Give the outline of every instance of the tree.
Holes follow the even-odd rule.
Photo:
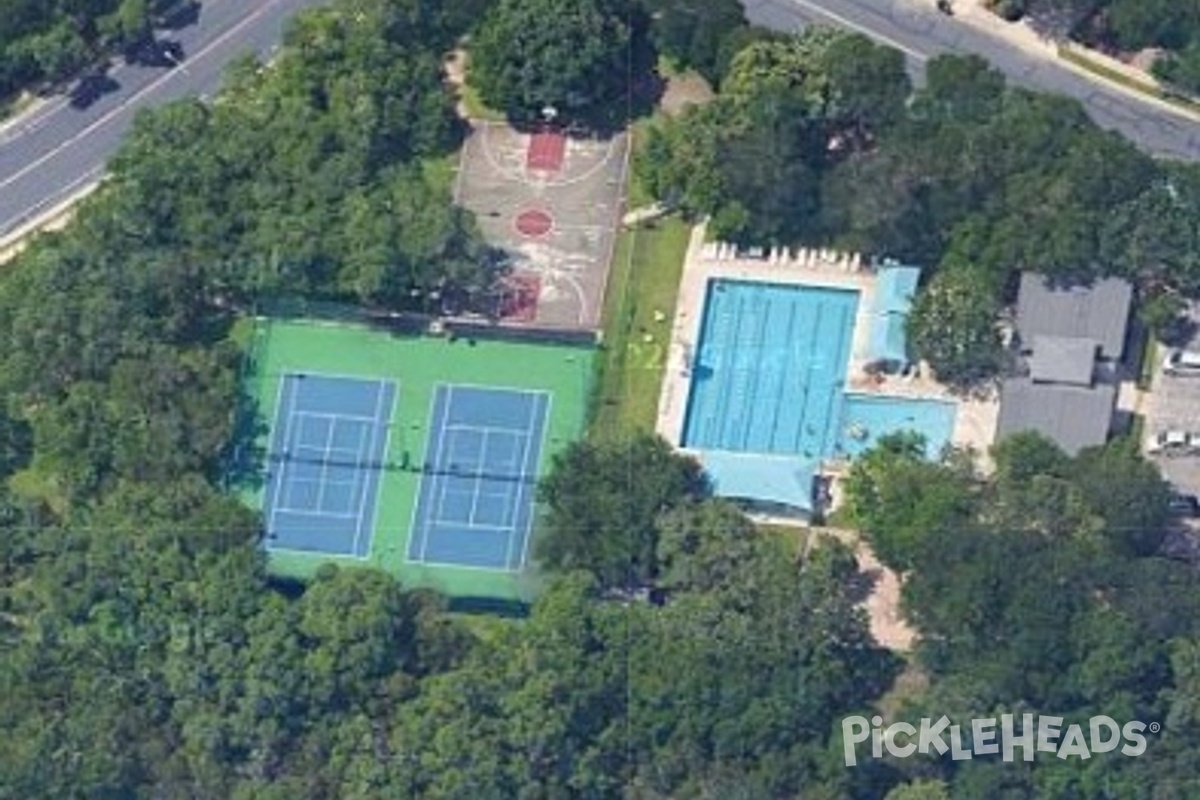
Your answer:
[[[640,434],[632,439],[613,442],[579,442],[555,457],[551,471],[540,487],[540,496],[547,506],[545,533],[539,545],[539,558],[546,567],[557,571],[582,570],[592,573],[603,587],[633,588],[649,585],[659,576],[657,524],[661,515],[682,504],[706,496],[708,485],[696,461],[677,454],[661,438]]]
[[[1156,60],[1152,69],[1154,76],[1189,95],[1200,95],[1200,34],[1198,34],[1191,44],[1177,53],[1170,53]]]
[[[895,787],[886,795],[885,800],[950,800],[949,788],[945,782],[940,780],[932,780],[918,779],[918,780]]]
[[[1151,294],[1162,294],[1168,286],[1190,295],[1200,290],[1200,212],[1200,170],[1194,165],[1170,164],[1165,166],[1158,181],[1141,193],[1113,208],[1101,230],[1101,255],[1116,272],[1149,288]]]
[[[863,531],[880,561],[891,569],[903,573],[916,566],[929,543],[943,532],[955,531],[973,518],[976,510],[972,476],[961,473],[949,466],[925,461],[924,441],[916,434],[897,434],[882,438],[876,447],[855,461],[846,482],[847,517],[852,525]]]
[[[618,0],[500,0],[490,9],[471,41],[469,81],[478,89],[484,101],[518,119],[536,119],[546,107],[554,107],[567,118],[585,118],[617,103],[627,93],[630,77],[628,67],[632,33],[624,12],[628,9]]]
[[[939,272],[917,297],[907,322],[909,342],[916,354],[929,363],[940,380],[959,387],[970,387],[994,376],[1003,364],[1003,352],[996,319],[1000,306],[998,298],[979,277],[977,273],[968,268],[951,268]]]
[[[1181,49],[1200,28],[1200,15],[1192,5],[1172,2],[1168,0],[1113,0],[1106,10],[1107,27],[1120,47],[1127,50],[1135,50],[1155,46],[1170,49]]]
[[[913,112],[917,117],[938,119],[953,123],[971,122],[976,123],[986,122],[990,117],[1000,112],[1005,96],[1005,80],[1003,74],[990,66],[986,60],[978,56],[938,56],[929,62],[926,69],[926,85],[913,98]]]
[[[1179,294],[1169,291],[1162,291],[1158,293],[1144,298],[1137,311],[1139,319],[1150,335],[1160,342],[1173,342],[1185,338],[1188,320],[1188,302]]]
[[[1110,545],[1118,552],[1131,557],[1142,557],[1156,554],[1162,542],[1167,522],[1170,488],[1155,465],[1147,461],[1139,452],[1139,443],[1129,438],[1119,438],[1102,447],[1085,450],[1075,459],[1071,473],[1071,481],[1093,512],[1104,519],[1103,533]]]
[[[659,523],[659,536],[656,553],[660,572],[658,587],[668,593],[681,591],[706,592],[718,590],[733,591],[737,580],[744,570],[746,562],[757,550],[756,533],[752,524],[739,510],[721,501],[704,501],[679,506],[663,515]]]
[[[827,114],[838,126],[846,126],[859,136],[874,137],[904,118],[906,104],[912,91],[912,85],[905,67],[903,54],[892,48],[876,44],[864,36],[853,35],[837,37],[825,51],[822,65],[830,87]]]
[[[673,60],[679,67],[694,69],[715,85],[719,85],[723,76],[722,50],[726,41],[740,32],[747,25],[742,6],[735,0],[716,0],[712,3],[701,0],[649,0],[647,9],[652,19],[650,30],[651,40],[661,54]]]
[[[634,163],[639,177],[655,196],[679,206],[689,215],[710,217],[713,236],[749,244],[791,244],[820,235],[822,182],[832,162],[863,146],[900,117],[909,88],[902,61],[864,38],[817,27],[792,37],[770,37],[750,42],[733,56],[716,101],[669,120],[652,130],[645,149]]]

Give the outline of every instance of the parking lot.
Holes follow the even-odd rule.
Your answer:
[[[1162,431],[1200,432],[1200,376],[1170,376],[1162,374],[1161,363],[1168,349],[1160,346],[1156,350],[1155,372],[1147,405],[1145,433],[1148,441]],[[1153,457],[1167,477],[1179,492],[1200,495],[1200,455],[1171,457],[1161,456]],[[1193,333],[1190,341],[1183,346],[1187,349],[1200,351],[1200,333]],[[1190,315],[1200,331],[1200,307],[1193,305]]]

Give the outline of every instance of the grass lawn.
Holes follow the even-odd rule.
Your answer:
[[[462,104],[470,119],[503,122],[506,118],[504,114],[489,107],[484,103],[476,89],[468,83],[464,83],[460,88],[460,97]]]
[[[1138,388],[1145,391],[1150,389],[1153,381],[1154,373],[1158,365],[1159,356],[1157,343],[1152,335],[1146,333],[1145,342],[1141,358],[1140,371],[1137,383]]]
[[[676,299],[690,232],[689,226],[677,217],[667,217],[650,226],[622,231],[619,235],[605,301],[604,316],[604,351],[601,356],[591,433],[596,436],[615,436],[654,429]],[[655,320],[655,311],[665,315],[661,322]],[[645,341],[648,334],[654,341]]]
[[[1141,81],[1112,69],[1101,63],[1074,49],[1059,45],[1058,56],[1105,79],[1144,94],[1193,112],[1200,110],[1200,104],[1194,99],[1166,89],[1153,80],[1152,76],[1147,76],[1146,81]]]
[[[420,163],[423,174],[434,186],[444,189],[448,193],[452,194],[459,166],[460,151],[456,150],[452,153],[441,157],[424,159]]]
[[[632,167],[629,171],[626,206],[630,211],[652,205],[656,201],[653,197],[643,186],[636,176]],[[655,123],[654,118],[643,118],[634,122],[630,127],[630,141],[631,153],[636,154],[644,144],[649,128]]]
[[[799,558],[806,556],[810,545],[810,537],[815,534],[813,528],[763,523],[755,526],[758,531],[764,535],[776,537],[791,542],[794,548],[795,555]]]
[[[29,92],[23,92],[0,100],[0,123],[8,119],[17,116],[32,107],[36,102],[38,98],[33,94]]]

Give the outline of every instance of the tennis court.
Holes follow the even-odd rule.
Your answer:
[[[389,428],[397,391],[394,382],[289,372],[281,379],[268,461],[267,487],[264,504],[268,549],[309,552],[363,558],[369,553]]]
[[[532,525],[537,472],[551,399],[547,392],[441,384],[435,393],[426,449],[427,458],[419,492],[409,544],[408,560],[426,564],[510,571],[523,568]]]
[[[531,562],[535,480],[545,473],[554,454],[582,435],[594,366],[591,347],[467,337],[404,336],[386,329],[325,318],[311,320],[261,317],[254,322],[242,383],[245,403],[227,474],[227,485],[262,515],[270,572],[291,579],[308,580],[329,562],[351,561],[381,568],[409,587],[430,588],[452,597],[527,601],[537,594],[541,577]]]

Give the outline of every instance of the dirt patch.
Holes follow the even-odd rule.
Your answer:
[[[828,535],[841,541],[853,549],[861,575],[861,585],[854,588],[861,597],[860,604],[867,611],[871,633],[879,644],[892,650],[902,652],[911,651],[916,639],[916,633],[901,616],[900,580],[898,575],[880,564],[870,549],[853,530],[841,528],[821,528],[812,530],[821,535]]]
[[[868,613],[872,635],[883,646],[896,651],[910,651],[917,635],[900,614],[900,581],[897,575],[880,564],[866,544],[860,544],[855,551],[860,570],[874,578],[873,587],[864,604]]]
[[[1157,48],[1149,48],[1129,55],[1128,63],[1133,67],[1146,73],[1148,78],[1153,76],[1151,71],[1156,61],[1164,55],[1164,50]]]
[[[666,113],[673,116],[680,114],[689,106],[706,104],[715,98],[715,94],[706,80],[694,71],[668,77],[665,90],[660,101],[660,107]]]

